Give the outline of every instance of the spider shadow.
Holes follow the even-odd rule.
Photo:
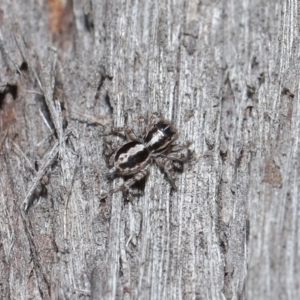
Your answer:
[[[146,182],[148,178],[149,174],[147,174],[147,176],[136,182],[127,190],[122,191],[124,200],[127,203],[133,201],[135,197],[136,198],[143,196],[145,194],[145,190]],[[107,173],[106,176],[105,175],[107,181],[110,182],[114,181],[114,179],[118,178],[122,178],[124,181],[125,182],[133,177],[131,176],[126,176],[114,174]]]
[[[145,192],[145,188],[147,179],[148,179],[148,174],[147,176],[136,182],[127,190],[122,192],[123,193],[124,203],[128,203],[133,201],[136,197],[137,198],[144,196]],[[131,176],[122,176],[122,177],[124,180],[125,181],[131,178]]]

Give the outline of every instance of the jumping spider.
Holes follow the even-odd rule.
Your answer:
[[[186,156],[179,152],[189,147],[191,142],[186,142],[181,145],[175,144],[175,140],[177,139],[177,131],[173,124],[168,120],[161,117],[157,114],[153,114],[150,123],[144,132],[140,137],[136,135],[131,127],[127,126],[119,128],[114,128],[113,133],[119,133],[124,132],[125,136],[129,141],[117,149],[113,158],[114,159],[109,161],[112,166],[109,172],[110,177],[113,175],[130,178],[120,185],[106,193],[102,194],[102,198],[104,198],[119,191],[128,191],[131,186],[142,179],[148,174],[147,170],[151,163],[155,163],[166,175],[173,189],[177,190],[174,173],[174,161],[182,166],[187,160]]]

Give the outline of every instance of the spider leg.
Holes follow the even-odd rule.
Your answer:
[[[124,133],[125,137],[129,140],[132,141],[136,141],[141,142],[141,140],[134,132],[131,126],[127,126],[123,127],[114,127],[112,130],[113,133],[120,134]]]
[[[140,130],[140,134],[143,138],[144,137],[147,131],[148,125],[147,127],[147,122],[145,116],[141,115],[140,115],[138,119],[139,126]]]
[[[134,176],[127,180],[122,184],[113,189],[112,189],[108,192],[101,195],[101,198],[104,198],[117,192],[122,191],[126,191],[133,185],[138,181],[139,181],[145,177],[148,173],[147,169],[142,169],[136,174]]]
[[[154,159],[156,163],[163,171],[166,175],[172,187],[176,192],[177,188],[177,187],[175,183],[175,179],[173,167],[172,162],[168,157],[160,157],[162,156],[154,158]]]
[[[172,154],[174,152],[179,152],[187,148],[191,145],[191,142],[189,141],[184,142],[186,143],[180,144],[175,144],[170,147],[172,147],[171,150]]]
[[[162,118],[162,116],[160,112],[154,112],[151,114],[150,121],[149,123],[151,124],[155,124],[158,120]]]
[[[186,155],[185,155],[182,153],[172,153],[174,154],[165,155],[161,154],[160,157],[166,158],[172,161],[178,162],[182,164],[184,164],[188,160]]]

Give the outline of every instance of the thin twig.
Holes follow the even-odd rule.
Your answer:
[[[31,203],[30,199],[34,193],[35,190],[46,171],[51,164],[52,164],[59,152],[59,148],[60,142],[56,141],[54,145],[50,151],[47,155],[42,165],[39,170],[36,174],[32,181],[31,186],[29,189],[23,202],[23,207],[25,211],[26,212],[27,212]],[[64,138],[66,139],[72,132],[70,129],[65,133]]]

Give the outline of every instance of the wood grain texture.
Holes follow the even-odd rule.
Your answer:
[[[296,0],[286,1],[120,1],[80,0],[54,1],[14,1],[2,0],[0,6],[0,220],[0,299],[296,299],[299,295],[299,155],[300,112],[299,101],[299,10]],[[101,201],[100,193],[120,183],[122,179],[108,180],[103,152],[106,135],[112,126],[133,125],[137,131],[139,116],[148,114],[157,110],[177,125],[180,141],[192,140],[193,158],[177,176],[178,192],[170,193],[170,185],[158,168],[151,166],[143,194],[130,202],[124,200],[121,192]],[[31,205],[26,215],[23,209],[23,202],[27,198]]]

